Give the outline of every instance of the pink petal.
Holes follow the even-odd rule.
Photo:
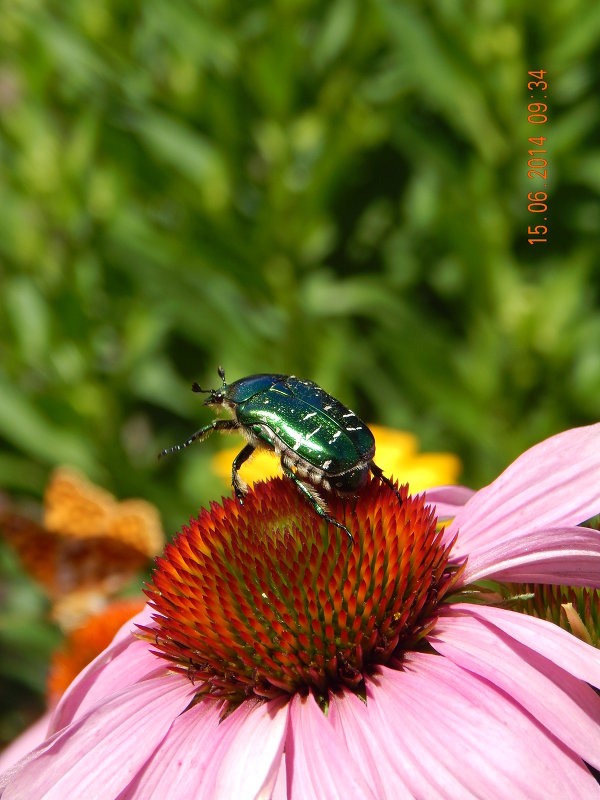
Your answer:
[[[206,766],[206,753],[210,748],[212,738],[217,736],[221,703],[206,701],[198,703],[173,719],[170,729],[138,773],[119,796],[117,800],[131,800],[135,798],[165,798],[171,795],[181,798],[199,797],[197,791],[201,776],[201,770]]]
[[[288,703],[282,699],[265,703],[245,702],[219,723],[221,704],[202,700],[176,719],[171,729],[146,766],[128,789],[119,796],[118,800],[163,800],[167,797],[219,800],[242,800],[270,796],[279,770],[287,727]]]
[[[361,771],[369,786],[373,786],[374,795],[381,800],[396,800],[400,797],[412,797],[409,787],[402,774],[403,769],[397,756],[397,738],[395,733],[384,743],[379,740],[385,720],[377,716],[377,704],[372,700],[367,714],[367,705],[352,693],[346,692],[340,697],[333,695],[330,700],[329,717],[334,730],[342,737],[351,759]],[[379,732],[378,736],[372,736],[371,732],[374,724]],[[389,752],[385,756],[382,748],[388,750],[389,746]]]
[[[21,800],[25,798],[39,800],[64,800],[70,798],[116,797],[129,783],[167,732],[173,720],[188,705],[192,688],[183,692],[181,681],[173,676],[144,681],[128,688],[54,736],[39,748],[36,757],[26,761],[20,769],[18,764],[4,788],[3,800]]]
[[[285,752],[281,756],[280,764],[273,790],[270,800],[288,800],[287,787],[287,769]]]
[[[448,531],[449,538],[459,531],[455,552],[459,556],[496,544],[506,536],[535,529],[576,525],[591,517],[600,510],[600,423],[563,432],[533,447],[518,458],[491,484],[475,494],[457,514]]]
[[[196,704],[183,713],[173,719],[170,730],[135,777],[119,796],[117,800],[131,800],[135,798],[160,799],[171,796],[182,798],[201,797],[198,793],[198,785],[202,779],[202,770],[206,765],[206,753],[210,750],[212,738],[218,736],[219,718],[222,703],[207,700]]]
[[[443,520],[453,518],[458,512],[475,493],[472,489],[462,486],[448,485],[450,486],[442,486],[429,489],[424,492],[426,503],[436,506],[435,513],[439,520]]]
[[[447,755],[443,732],[439,730],[439,721],[427,710],[423,715],[412,699],[414,688],[404,672],[380,667],[367,683],[367,712],[363,727],[363,747],[371,749],[377,757],[387,784],[386,793],[389,797],[463,798],[469,800],[477,796],[471,785],[476,783],[476,775],[470,776],[464,772],[464,760],[472,758],[472,754],[467,751]],[[443,694],[441,698],[436,698],[431,710],[435,710],[438,702],[445,701]],[[452,724],[460,722],[461,717]]]
[[[475,582],[487,577],[500,581],[528,582],[558,584],[577,586],[600,586],[600,532],[583,527],[549,529],[526,532],[521,530],[505,533],[495,542],[473,542],[466,567],[461,579],[462,585]],[[454,557],[461,550],[460,535],[452,552]]]
[[[432,654],[414,653],[404,659],[404,671],[385,668],[367,684],[368,735],[376,740],[382,758],[395,759],[413,796],[432,798],[509,798],[528,800],[574,797],[600,797],[600,789],[581,760],[541,728],[529,715],[502,692],[480,678],[460,668],[448,659]]]
[[[46,740],[51,714],[52,713],[48,711],[39,719],[31,725],[3,750],[0,756],[0,775],[11,767]]]
[[[490,624],[464,610],[463,613],[448,612],[438,620],[428,640],[437,651],[456,664],[486,679],[504,691],[579,756],[594,766],[600,766],[600,699],[591,687],[574,677],[551,661]]]
[[[326,798],[330,800],[376,800],[377,795],[367,783],[346,748],[344,742],[336,732],[311,695],[305,697],[295,695],[290,704],[290,723],[286,744],[287,787],[289,800],[305,800],[309,798]]]
[[[242,800],[270,796],[278,775],[288,727],[289,703],[287,698],[263,703],[250,704],[248,714],[235,716],[235,712],[222,723],[223,729],[221,739],[213,745],[209,767],[204,782],[207,787],[206,796],[215,800],[235,798]]]
[[[107,648],[79,674],[62,696],[53,715],[50,727],[50,733],[54,733],[75,720],[80,718],[99,702],[128,687],[148,677],[166,675],[168,671],[167,663],[153,654],[149,644],[129,634]],[[188,683],[183,676],[179,679],[184,685]]]
[[[600,689],[600,650],[585,643],[554,623],[505,609],[471,604],[452,604],[452,613],[464,612],[471,616],[475,616],[495,626],[524,645],[536,651],[576,677]]]

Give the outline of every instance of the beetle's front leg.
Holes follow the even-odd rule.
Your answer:
[[[253,444],[248,443],[238,454],[235,458],[232,464],[232,471],[231,476],[233,489],[237,500],[242,506],[244,494],[248,492],[248,486],[244,480],[239,476],[238,471],[242,465],[252,454],[256,448]]]
[[[330,516],[306,484],[301,481],[289,467],[282,463],[282,469],[284,473],[297,487],[302,494],[304,494],[315,511],[327,522],[345,531],[352,545],[353,539],[352,535],[347,527]]]
[[[400,494],[397,488],[390,479],[386,476],[381,468],[374,464],[374,462],[370,462],[369,468],[372,473],[380,480],[390,487],[394,491],[401,506],[403,502],[403,499]]]
[[[239,427],[238,423],[232,419],[224,420],[218,419],[196,431],[189,439],[182,443],[163,450],[158,454],[158,458],[186,448],[196,441],[201,441],[214,431],[218,431],[229,432],[235,430]]]

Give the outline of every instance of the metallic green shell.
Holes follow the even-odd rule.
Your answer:
[[[235,404],[237,420],[242,426],[250,428],[271,447],[279,440],[282,450],[288,449],[330,476],[339,475],[371,461],[375,452],[375,442],[371,431],[355,414],[313,382],[279,375],[260,375],[242,379],[228,387],[227,396],[234,401],[244,395],[249,398]],[[244,391],[246,382],[259,390],[253,393]]]

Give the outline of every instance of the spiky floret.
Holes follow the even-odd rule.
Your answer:
[[[455,583],[458,570],[448,562],[451,546],[444,543],[433,513],[420,496],[410,497],[402,486],[402,505],[392,490],[377,480],[370,480],[356,500],[331,499],[330,514],[348,527],[354,539],[351,545],[340,530],[322,520],[286,479],[257,484],[244,499],[244,507],[229,499],[204,511],[167,547],[146,590],[154,615],[155,627],[142,628],[142,635],[154,644],[156,652],[198,685],[198,695],[222,697],[230,708],[250,696],[265,698],[311,689],[323,698],[329,689],[348,687],[360,693],[364,676],[374,666],[415,647],[435,622],[436,610],[442,598]]]

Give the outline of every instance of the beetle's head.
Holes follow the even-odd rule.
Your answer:
[[[227,386],[225,378],[225,373],[223,368],[219,365],[218,370],[218,374],[222,381],[222,386],[216,390],[212,389],[206,390],[202,389],[195,381],[192,385],[192,391],[200,393],[207,393],[209,396],[204,400],[204,405],[216,407],[221,406],[225,403],[227,406]]]

